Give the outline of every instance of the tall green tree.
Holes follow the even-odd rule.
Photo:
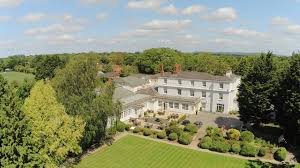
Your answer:
[[[284,129],[286,133],[288,140],[292,141],[299,130],[300,126],[300,54],[294,54],[290,61],[290,66],[283,73],[281,77],[278,82],[275,102],[274,104],[276,108],[276,117],[279,123]]]
[[[35,66],[36,70],[35,74],[35,78],[38,80],[45,79],[52,79],[55,75],[55,71],[58,67],[59,68],[63,67],[65,63],[64,60],[60,59],[60,57],[56,55],[50,56],[46,55],[48,56],[40,56],[35,59],[37,59],[37,63]]]
[[[273,62],[273,58],[272,53],[266,53],[268,54],[263,54],[256,60],[254,65],[248,73],[243,77],[240,85],[238,89],[239,89],[238,99],[237,100],[239,104],[239,110],[241,121],[253,123],[258,125],[262,123],[266,123],[270,122],[270,115],[274,110],[274,106],[272,105],[272,101],[274,90],[274,84],[276,68]]]
[[[82,151],[79,144],[85,124],[81,119],[76,117],[68,116],[63,105],[59,103],[56,99],[54,90],[48,81],[38,81],[32,89],[30,96],[26,99],[23,107],[25,115],[28,119],[28,124],[31,129],[32,135],[31,142],[39,149],[38,153],[43,159],[44,163],[44,167],[56,167],[65,160],[69,153],[78,153]]]
[[[38,153],[38,148],[32,142],[31,135],[31,131],[28,125],[28,120],[26,119],[24,114],[21,110],[22,105],[19,100],[15,93],[15,91],[0,74],[0,167],[43,167],[43,161]]]
[[[83,149],[88,149],[92,144],[99,143],[105,138],[108,116],[112,114],[112,97],[111,93],[107,93],[106,90],[105,85],[100,85],[97,75],[97,59],[90,57],[77,57],[66,64],[65,68],[61,69],[57,74],[55,78],[52,80],[52,84],[56,90],[58,99],[66,108],[66,112],[71,115],[76,116],[80,116],[86,121],[86,125],[83,137],[81,141],[81,145]],[[99,88],[101,94],[97,95],[96,93],[96,88]]]

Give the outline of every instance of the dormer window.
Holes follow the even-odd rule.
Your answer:
[[[191,86],[194,86],[194,81],[191,81]]]
[[[206,82],[204,80],[202,83],[203,88],[204,87],[206,87]]]
[[[182,84],[182,80],[180,78],[178,81],[178,84],[182,85],[180,84]]]
[[[164,82],[164,84],[167,84],[167,79],[165,77]]]
[[[220,89],[223,89],[224,88],[224,84],[222,83],[220,83]]]

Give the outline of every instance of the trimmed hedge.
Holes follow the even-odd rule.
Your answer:
[[[254,140],[254,134],[252,132],[248,131],[243,131],[241,134],[240,140],[241,139],[242,141],[249,142],[253,142]]]
[[[149,136],[153,133],[152,132],[150,129],[146,128],[144,128],[143,133],[144,136]]]
[[[227,153],[231,148],[230,144],[225,141],[213,141],[210,148],[209,148],[210,150],[219,152],[223,153]]]
[[[226,133],[228,139],[233,140],[239,140],[240,139],[240,135],[241,135],[239,130],[235,129],[229,129]]]
[[[279,150],[278,148],[274,154],[274,159],[278,161],[284,161],[285,160],[287,155],[287,151],[284,147],[280,147]]]
[[[231,152],[236,153],[234,154],[239,154],[241,150],[241,147],[239,143],[235,143],[231,145]]]
[[[192,140],[192,136],[186,133],[184,133],[180,135],[178,141],[179,143],[185,145],[189,145],[190,144]]]
[[[258,152],[256,147],[254,145],[250,144],[246,143],[248,144],[244,144],[241,149],[240,154],[241,155],[251,157],[255,157]]]
[[[192,133],[197,133],[198,129],[198,127],[194,124],[189,124],[185,126],[184,131],[186,131]]]
[[[133,133],[137,133],[142,132],[143,129],[140,127],[136,127],[133,129]]]
[[[212,140],[211,137],[207,136],[205,136],[205,137],[201,139],[200,143],[198,144],[198,148],[199,147],[203,149],[209,149],[210,148],[212,144]]]
[[[162,139],[166,138],[166,136],[167,136],[165,131],[162,131],[157,133],[157,138]]]
[[[178,139],[178,135],[174,132],[169,134],[168,138],[170,141],[174,141]]]
[[[259,149],[258,156],[262,156],[261,157],[265,156],[267,152],[267,148],[266,147],[262,147]]]

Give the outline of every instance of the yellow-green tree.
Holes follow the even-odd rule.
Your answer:
[[[48,81],[38,81],[32,89],[29,97],[25,101],[23,108],[25,115],[29,121],[29,125],[32,131],[32,141],[39,150],[38,154],[42,156],[46,167],[55,167],[66,159],[67,155],[71,153],[78,153],[82,151],[78,143],[81,139],[83,130],[85,125],[82,120],[76,117],[68,116],[63,105],[59,103],[56,99],[54,90]]]

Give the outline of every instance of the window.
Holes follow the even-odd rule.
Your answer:
[[[184,110],[188,110],[188,104],[182,104],[182,109]]]
[[[171,108],[175,107],[173,105],[173,102],[169,102],[169,107]]]
[[[179,109],[179,103],[174,103],[174,107],[177,109]]]
[[[223,94],[221,93],[219,93],[219,100],[223,100]]]
[[[164,93],[167,94],[168,92],[167,88],[164,88]]]
[[[180,84],[182,84],[182,80],[180,78],[178,81],[178,84],[182,85]]]
[[[191,86],[194,86],[194,81],[191,81]]]
[[[206,82],[204,82],[206,81],[202,82],[202,86],[205,87],[206,87]]]
[[[224,112],[224,104],[217,104],[217,112]]]
[[[194,95],[194,90],[190,90],[190,96],[194,96],[195,94]]]
[[[178,95],[181,95],[182,92],[181,89],[178,89]]]
[[[224,84],[222,83],[220,83],[220,89],[223,89],[224,88]]]
[[[201,105],[202,109],[205,109],[206,107],[206,102],[202,102]]]
[[[205,98],[206,98],[206,92],[204,91],[202,91],[202,97]]]
[[[162,101],[158,101],[158,106],[161,107],[162,105]]]
[[[167,79],[165,77],[164,82],[166,85],[167,83]]]

